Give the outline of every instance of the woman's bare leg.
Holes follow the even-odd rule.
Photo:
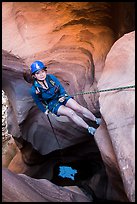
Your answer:
[[[61,105],[58,110],[57,113],[60,115],[68,116],[71,120],[75,122],[77,125],[87,129],[89,128],[89,125],[79,116],[75,113],[75,111],[68,107],[66,107],[63,105]]]
[[[74,99],[71,98],[67,101],[66,106],[70,108],[71,108],[77,112],[82,113],[80,114],[84,114],[82,115],[89,119],[95,121],[96,121],[96,117],[92,114],[94,113],[92,113],[86,108],[77,103]]]

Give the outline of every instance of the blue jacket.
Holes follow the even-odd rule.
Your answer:
[[[34,83],[31,88],[30,93],[36,104],[41,111],[44,112],[48,109],[51,111],[53,107],[57,104],[59,98],[63,96],[66,96],[67,94],[64,88],[60,82],[55,76],[51,74],[47,74],[46,78],[46,82],[47,82],[49,88],[47,89],[43,89],[43,88],[35,79]],[[36,93],[36,90],[39,90],[40,93]],[[54,86],[50,81],[54,82]],[[44,101],[47,104],[45,105],[43,104]],[[57,90],[57,94],[56,92]],[[43,99],[43,102],[42,101]]]

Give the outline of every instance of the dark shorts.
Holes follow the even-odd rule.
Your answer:
[[[59,102],[59,100],[55,105],[51,111],[53,113],[58,116],[61,116],[57,114],[57,112],[60,106],[63,105],[65,106],[67,102],[70,98],[74,98],[70,96],[67,96],[63,102]]]

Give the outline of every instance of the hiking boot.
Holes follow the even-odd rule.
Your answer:
[[[88,132],[93,135],[95,134],[96,130],[96,129],[92,127],[88,127]]]
[[[99,125],[101,124],[101,118],[96,118],[96,124]]]

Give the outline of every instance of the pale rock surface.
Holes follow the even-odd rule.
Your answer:
[[[101,93],[99,99],[101,106],[101,112],[102,116],[105,121],[111,142],[112,150],[106,150],[107,145],[106,144],[107,138],[106,134],[101,137],[102,133],[100,129],[97,132],[96,139],[105,163],[111,165],[111,169],[115,166],[121,175],[128,198],[133,202],[135,201],[135,88],[126,89],[109,92],[105,92]],[[105,89],[135,85],[135,32],[130,33],[125,35],[117,41],[115,42],[107,56],[104,69],[101,77],[98,83],[98,89]],[[113,151],[113,154],[110,153]]]

